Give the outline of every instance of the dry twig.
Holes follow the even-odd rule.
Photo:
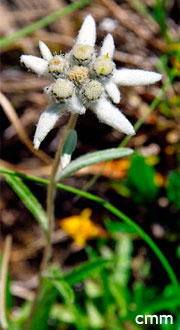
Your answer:
[[[3,109],[7,116],[10,121],[14,126],[20,139],[27,147],[31,152],[46,163],[50,164],[51,162],[51,158],[47,155],[44,152],[35,150],[32,143],[26,133],[15,111],[15,110],[5,95],[0,92],[0,103]]]
[[[0,282],[0,291],[1,295],[0,304],[0,322],[3,330],[4,329],[8,329],[8,325],[6,317],[6,284],[8,272],[8,268],[11,250],[12,242],[12,238],[9,234],[6,238],[4,248],[4,253],[2,261],[1,273]]]
[[[112,0],[101,0],[101,2],[104,6],[108,8],[108,9],[115,18],[119,20],[121,24],[129,30],[134,32],[138,37],[143,39],[156,49],[163,51],[166,45],[164,41],[162,40],[157,40],[157,38],[153,38],[151,32],[147,29],[141,27],[143,26],[137,24],[135,18],[133,21],[133,14],[131,14],[131,19],[129,19],[128,12]]]

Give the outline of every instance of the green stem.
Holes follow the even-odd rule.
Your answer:
[[[63,135],[58,148],[56,154],[55,158],[53,162],[50,178],[48,186],[47,197],[47,208],[48,228],[48,233],[49,233],[46,246],[44,252],[43,258],[41,266],[41,271],[44,271],[47,267],[48,262],[51,256],[51,249],[52,233],[54,229],[54,207],[55,187],[56,187],[55,183],[55,179],[56,175],[59,165],[63,147],[70,129],[72,129],[75,127],[78,116],[78,114],[71,114],[69,121],[66,127],[65,128]]]
[[[168,261],[164,255],[161,251],[149,236],[145,233],[143,229],[139,226],[132,220],[122,212],[115,207],[111,204],[96,196],[88,192],[83,191],[79,189],[75,188],[59,183],[57,183],[56,186],[58,188],[64,190],[91,200],[102,205],[105,208],[132,227],[146,242],[151,248],[160,261],[167,273],[174,287],[175,291],[179,292],[180,289],[178,281],[174,272]],[[22,178],[44,184],[48,184],[49,182],[48,180],[25,174],[19,173],[0,167],[0,172],[9,174],[13,175],[17,175]]]
[[[75,10],[80,8],[90,3],[90,0],[80,0],[68,5],[64,8],[57,11],[43,18],[38,21],[27,26],[23,28],[8,36],[4,37],[0,39],[0,48],[2,48],[14,42],[22,37],[26,36],[33,33],[33,32],[50,24],[59,18],[64,16],[70,13]]]
[[[25,324],[24,330],[32,328],[31,327],[31,319],[32,319],[35,312],[42,287],[42,274],[47,270],[48,266],[52,253],[52,236],[54,228],[54,202],[56,186],[55,179],[56,175],[60,162],[63,147],[70,129],[74,129],[78,116],[78,114],[71,114],[69,121],[67,125],[64,130],[61,141],[60,142],[56,153],[54,161],[53,161],[51,173],[49,181],[47,181],[48,185],[47,194],[47,213],[48,231],[48,235],[46,235],[46,242],[40,267],[38,286],[36,292],[35,296],[30,313],[30,314]]]

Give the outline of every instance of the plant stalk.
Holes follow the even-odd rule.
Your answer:
[[[6,285],[8,273],[8,269],[10,257],[11,250],[12,244],[12,237],[9,235],[8,235],[5,240],[4,251],[1,268],[0,285],[0,290],[1,294],[0,301],[0,323],[2,327],[4,330],[8,329],[8,322],[6,312],[6,306],[7,298]]]
[[[61,156],[63,147],[70,129],[74,129],[78,116],[78,114],[71,114],[69,121],[66,127],[65,127],[63,135],[59,145],[53,162],[52,167],[51,173],[48,185],[47,194],[47,207],[48,229],[48,233],[45,237],[46,239],[46,243],[40,267],[39,279],[35,297],[30,313],[28,320],[25,323],[24,330],[30,330],[31,328],[31,321],[35,312],[42,286],[42,277],[43,273],[47,270],[49,262],[51,258],[52,254],[52,235],[54,228],[54,202],[56,186],[56,182],[55,180],[60,161]]]
[[[52,235],[54,227],[54,202],[56,186],[55,183],[56,174],[59,166],[63,147],[70,129],[74,129],[78,116],[77,114],[71,114],[69,121],[66,127],[65,128],[63,136],[61,140],[54,159],[51,172],[48,188],[47,193],[47,210],[48,226],[48,230],[47,243],[45,248],[41,265],[41,272],[45,271],[48,265],[48,262],[51,257],[52,251],[51,252]]]

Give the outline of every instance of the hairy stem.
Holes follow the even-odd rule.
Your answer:
[[[55,187],[56,189],[55,180],[56,175],[59,165],[63,147],[68,134],[70,129],[72,129],[75,127],[78,115],[76,114],[71,114],[69,121],[66,127],[55,156],[55,158],[53,162],[52,169],[49,182],[47,193],[47,210],[48,226],[48,230],[47,243],[45,248],[43,257],[41,265],[41,270],[42,272],[46,270],[48,263],[49,260],[51,256],[51,248],[52,234],[54,227],[54,207]]]
[[[24,330],[28,330],[31,329],[31,321],[35,312],[42,286],[42,275],[46,270],[48,266],[52,253],[52,235],[54,227],[54,200],[55,196],[56,184],[55,180],[57,171],[59,166],[63,147],[68,134],[69,130],[74,128],[75,127],[78,116],[78,114],[71,114],[69,121],[67,125],[64,130],[64,132],[56,153],[54,161],[53,161],[51,173],[48,185],[47,194],[47,207],[48,229],[48,233],[45,238],[46,238],[46,243],[41,263],[40,267],[39,280],[38,286],[37,288],[35,297],[29,317],[26,323],[25,322]]]

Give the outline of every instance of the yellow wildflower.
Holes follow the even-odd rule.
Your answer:
[[[87,208],[86,208],[78,215],[71,216],[60,220],[59,223],[61,227],[78,245],[82,246],[82,247],[86,245],[86,241],[89,239],[94,238],[92,237],[102,236],[103,232],[104,232],[103,228],[100,227],[94,224],[90,218],[90,217],[92,213],[91,209]]]

